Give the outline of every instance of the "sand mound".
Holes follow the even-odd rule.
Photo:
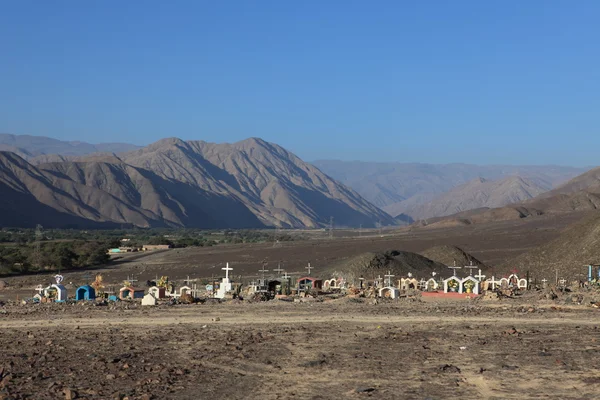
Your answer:
[[[487,268],[484,263],[483,263],[459,247],[448,245],[443,245],[441,246],[436,246],[428,249],[420,253],[421,255],[439,263],[449,266],[453,265],[455,261],[457,266],[469,265],[472,260],[473,265],[479,266],[483,269]]]
[[[2,280],[0,280],[0,290],[7,288],[9,286],[7,282]]]
[[[435,271],[443,274],[447,269],[445,265],[431,260],[419,254],[415,253],[394,250],[383,253],[366,253],[356,256],[334,265],[321,272],[320,276],[323,278],[329,278],[334,275],[338,275],[343,276],[350,281],[357,281],[361,276],[369,280],[371,280],[380,275],[383,277],[389,271],[396,276],[392,279],[396,280],[402,277],[406,277],[409,272],[416,278],[427,278],[431,276],[431,272]]]
[[[554,279],[558,270],[559,276],[569,280],[587,279],[587,264],[600,264],[600,213],[596,213],[570,226],[556,239],[534,250],[519,256],[504,265],[505,268],[516,268],[524,271],[529,270],[533,278],[540,279]]]

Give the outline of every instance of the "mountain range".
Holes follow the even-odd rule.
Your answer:
[[[135,145],[124,143],[112,143],[94,144],[78,141],[63,141],[51,138],[41,136],[23,135],[0,134],[0,151],[9,151],[17,154],[23,158],[28,159],[48,154],[58,154],[64,156],[80,156],[98,152],[124,152],[134,150],[140,147]]]
[[[385,208],[391,215],[404,214],[408,215],[415,219],[425,219],[450,215],[470,210],[484,208],[495,208],[528,200],[546,192],[547,188],[543,187],[528,179],[517,176],[509,176],[502,179],[492,181],[482,178],[478,178],[461,185],[457,186],[427,202],[421,202],[422,196],[414,196],[407,200],[393,204]]]
[[[121,223],[143,227],[166,226],[184,226],[208,228],[255,228],[272,226],[300,228],[326,227],[332,217],[336,226],[374,226],[378,223],[390,226],[397,221],[368,202],[351,189],[337,182],[283,148],[255,137],[232,144],[217,144],[168,138],[140,149],[117,154],[105,154],[48,156],[45,148],[40,148],[36,166],[13,152],[0,152],[0,188],[3,194],[0,210],[0,226],[33,226],[38,223],[53,227],[115,226]],[[25,149],[31,156],[33,151]]]
[[[319,160],[312,163],[325,173],[354,189],[366,199],[392,215],[403,213],[415,219],[437,217],[475,208],[503,206],[512,203],[526,200],[544,191],[548,191],[588,170],[588,168],[557,166],[527,166],[448,164],[392,163],[380,163],[372,162]]]

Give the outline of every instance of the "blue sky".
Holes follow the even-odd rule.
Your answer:
[[[350,160],[446,163],[460,161],[478,163],[598,165],[600,142],[600,2],[596,1],[324,1],[100,1],[1,1],[0,5],[0,132],[38,135],[93,142],[119,141],[146,144],[168,136],[228,143],[254,135],[279,144],[308,160],[324,158]]]

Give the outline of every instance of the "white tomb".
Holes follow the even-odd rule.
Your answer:
[[[216,294],[215,293],[215,298],[223,299],[227,293],[228,292],[232,290],[232,284],[230,280],[228,275],[232,268],[230,268],[228,263],[227,263],[225,268],[221,268],[226,271],[226,277],[222,279]]]
[[[157,300],[155,296],[151,293],[147,293],[142,299],[141,305],[144,306],[156,306],[157,304]]]
[[[399,297],[399,291],[397,288],[390,286],[386,287],[384,287],[379,289],[379,297],[384,298],[390,298],[394,299]]]
[[[460,283],[460,289],[459,293],[466,293],[479,294],[480,290],[480,282],[472,276],[467,276],[467,277],[463,279]]]
[[[53,297],[55,301],[59,302],[66,301],[67,299],[67,291],[65,287],[61,284],[60,283],[56,283],[49,286],[44,289],[44,297],[48,298],[48,297],[52,296],[53,293],[55,293]]]
[[[528,280],[523,278],[518,280],[518,288],[521,289],[527,289],[528,285]]]
[[[444,280],[443,283],[444,293],[453,292],[460,292],[462,288],[462,279],[454,275]]]
[[[428,291],[434,291],[438,289],[439,285],[437,281],[432,277],[433,278],[429,278],[425,283],[425,290]]]

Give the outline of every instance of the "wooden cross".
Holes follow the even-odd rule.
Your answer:
[[[395,276],[391,274],[391,270],[390,272],[389,270],[387,275],[384,275],[387,280],[387,286],[390,287],[392,286],[391,282],[391,278]]]

